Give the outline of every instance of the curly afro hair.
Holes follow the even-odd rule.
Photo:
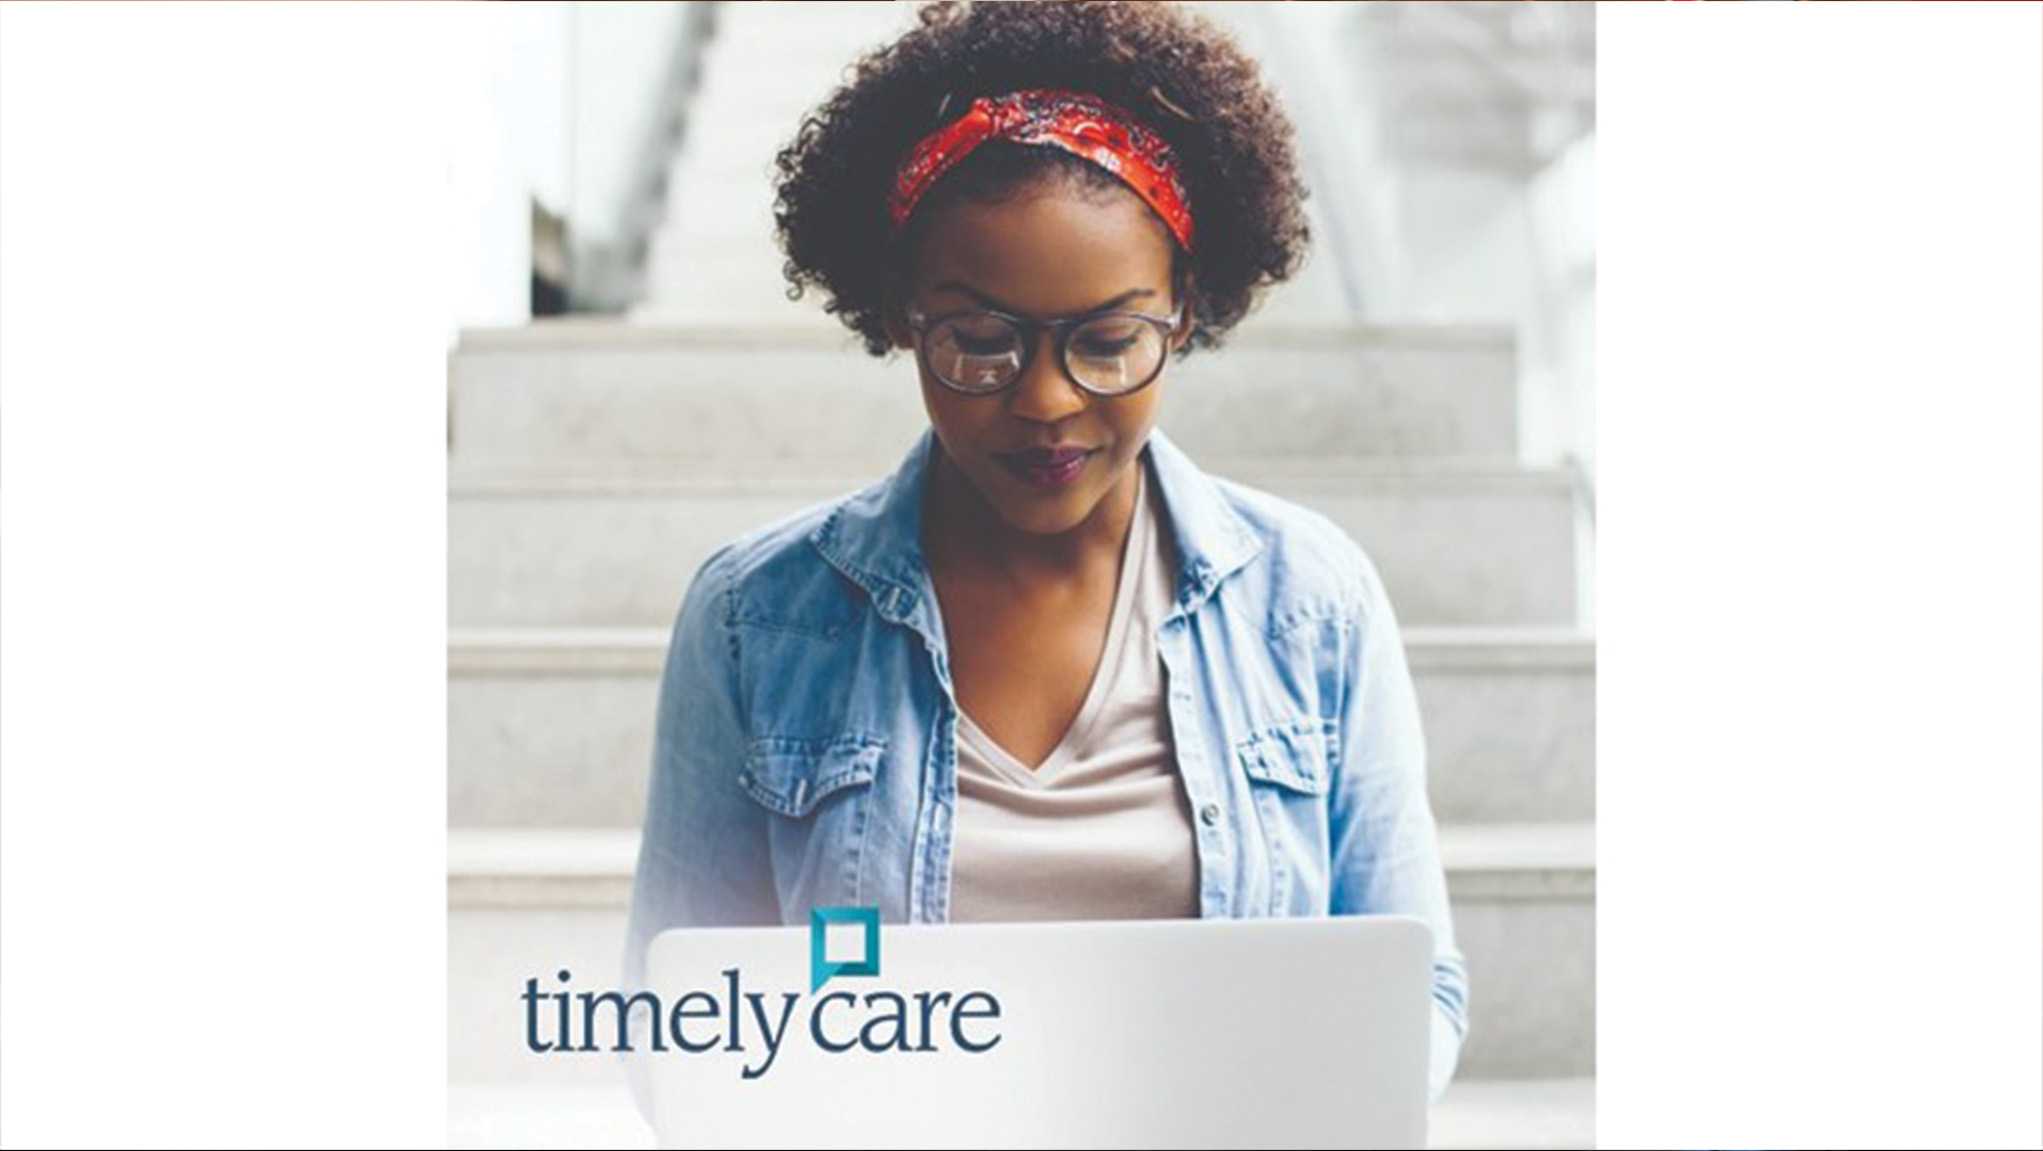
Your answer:
[[[1056,179],[1080,191],[1119,186],[1115,176],[1060,149],[998,141],[980,147],[937,182],[900,238],[891,237],[886,199],[899,161],[915,143],[979,97],[1037,85],[1087,90],[1132,111],[1163,138],[1177,156],[1198,235],[1194,253],[1175,252],[1174,267],[1188,291],[1193,328],[1179,354],[1220,346],[1225,333],[1251,310],[1261,289],[1295,275],[1310,239],[1291,123],[1251,59],[1230,34],[1203,16],[1171,4],[1068,1],[1029,3],[946,0],[921,6],[916,26],[855,62],[845,83],[803,119],[793,140],[778,152],[775,215],[790,300],[812,285],[826,293],[825,307],[856,332],[875,357],[891,351],[885,320],[898,301],[922,222],[944,201],[992,202]]]

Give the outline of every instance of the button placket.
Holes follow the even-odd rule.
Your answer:
[[[1219,804],[1210,799],[1204,778],[1196,770],[1186,771],[1187,765],[1202,765],[1200,731],[1190,692],[1184,686],[1186,616],[1179,610],[1166,619],[1159,632],[1157,646],[1171,684],[1168,709],[1180,766],[1180,779],[1188,800],[1195,806],[1197,822],[1194,839],[1201,876],[1201,914],[1210,918],[1228,915],[1227,884],[1220,874],[1228,864],[1227,850],[1220,824],[1222,814]]]

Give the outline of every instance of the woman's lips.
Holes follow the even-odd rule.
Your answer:
[[[1017,453],[1000,453],[996,456],[1011,472],[1028,484],[1043,489],[1057,489],[1068,485],[1075,480],[1097,449],[1068,449],[1055,451],[1034,450]]]

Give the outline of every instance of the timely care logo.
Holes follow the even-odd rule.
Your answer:
[[[525,981],[527,1047],[536,1054],[646,1050],[709,1057],[734,1056],[740,1077],[749,1080],[768,1074],[791,1036],[805,1033],[811,1046],[826,1055],[959,1052],[973,1056],[990,1050],[1001,1041],[1001,1003],[989,990],[833,990],[823,994],[824,984],[841,977],[878,978],[881,973],[881,925],[877,906],[831,906],[813,908],[809,924],[809,992],[747,990],[739,967],[722,968],[720,986],[686,990],[663,999],[658,990],[588,992],[540,991],[537,978]],[[857,958],[833,958],[832,925],[855,927],[858,938]],[[542,1027],[542,1003],[551,1003],[553,1010],[552,1028]],[[597,1035],[615,1036],[608,1048],[598,1044]],[[633,1044],[650,1022],[649,1041]],[[795,1026],[806,999],[805,1026]],[[563,985],[572,977],[564,968],[557,975]]]

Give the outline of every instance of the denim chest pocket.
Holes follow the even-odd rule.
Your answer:
[[[1337,746],[1337,735],[1334,720],[1310,718],[1283,722],[1261,728],[1238,742],[1235,749],[1238,760],[1251,780],[1302,796],[1320,796],[1327,792]]]
[[[817,905],[869,903],[865,877],[867,826],[872,817],[876,779],[888,747],[884,739],[864,734],[844,734],[828,738],[760,737],[751,741],[738,779],[745,793],[771,815],[765,830],[776,889],[784,909],[800,909]]]
[[[1249,791],[1264,842],[1268,896],[1267,914],[1278,916],[1323,913],[1329,897],[1329,839],[1327,801],[1338,745],[1335,721],[1315,718],[1304,718],[1265,725],[1234,744],[1235,757],[1249,781]]]
[[[804,818],[837,793],[872,783],[887,746],[883,738],[860,734],[849,734],[826,739],[766,736],[753,739],[747,748],[746,762],[739,774],[739,782],[755,801],[772,811],[793,818]]]

